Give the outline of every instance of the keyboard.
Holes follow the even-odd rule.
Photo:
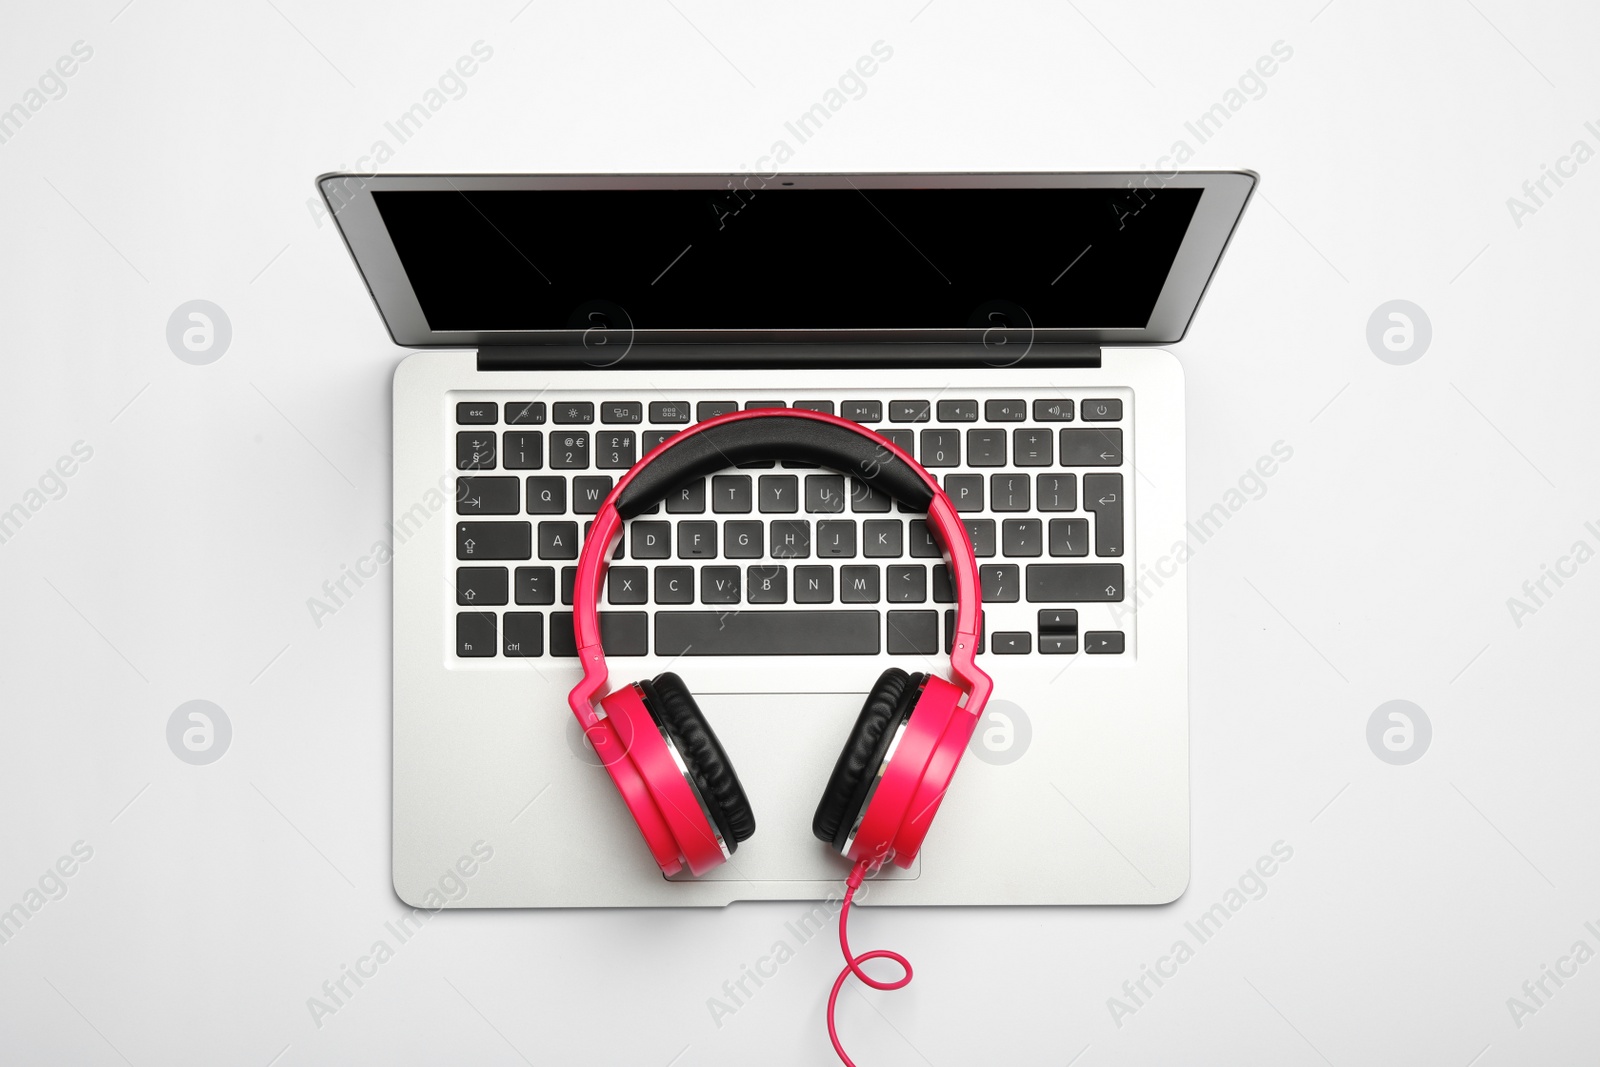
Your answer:
[[[1032,396],[869,391],[830,399],[725,393],[451,393],[455,486],[453,656],[462,661],[575,656],[571,608],[575,566],[588,525],[618,478],[642,456],[693,423],[740,409],[790,407],[836,414],[873,430],[916,458],[941,481],[967,527],[979,564],[985,611],[979,652],[1003,656],[1122,655],[1128,647],[1122,619],[1130,510],[1132,391],[1100,388]],[[608,656],[878,655],[922,657],[948,652],[953,639],[953,589],[940,548],[923,520],[854,478],[807,464],[764,462],[720,472],[677,488],[650,512],[628,522],[607,573],[599,618]]]

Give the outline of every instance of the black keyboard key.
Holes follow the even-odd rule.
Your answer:
[[[863,526],[863,555],[869,558],[898,558],[904,555],[903,539],[904,531],[903,523],[897,519],[865,520]]]
[[[549,442],[549,465],[550,469],[569,470],[580,470],[589,468],[589,433],[582,431],[567,431],[558,433],[552,431]]]
[[[530,514],[563,514],[566,510],[567,483],[565,478],[557,476],[527,477],[526,502],[526,511]]]
[[[1094,537],[1096,556],[1120,557],[1124,550],[1124,520],[1123,479],[1121,474],[1085,474],[1083,484],[1085,509],[1094,512],[1096,517]]]
[[[910,520],[908,534],[910,555],[915,558],[937,558],[943,555],[939,542],[932,534],[925,519]]]
[[[939,614],[932,610],[893,610],[886,613],[887,653],[895,655],[937,655],[939,648]]]
[[[750,604],[781,604],[787,602],[787,566],[775,564],[761,564],[748,567],[746,571],[746,597]]]
[[[1053,435],[1047,430],[1019,428],[1013,432],[1013,464],[1019,467],[1051,466],[1053,460]]]
[[[648,454],[674,435],[678,431],[662,430],[646,430],[641,433],[642,453]]]
[[[666,510],[668,514],[700,514],[705,512],[706,483],[704,478],[698,478],[693,481],[676,489],[667,497]]]
[[[1065,466],[1119,466],[1123,459],[1122,428],[1106,427],[1089,429],[1060,429],[1060,465]]]
[[[600,431],[595,434],[596,464],[597,469],[624,470],[633,466],[636,461],[636,433],[631,431]]]
[[[834,403],[830,400],[804,400],[794,402],[793,407],[797,409],[811,411],[830,415],[834,415]]]
[[[956,598],[949,568],[947,564],[941,563],[932,567],[932,589],[934,601],[938,603],[953,603]]]
[[[1069,422],[1074,420],[1074,402],[1069,399],[1054,400],[1040,399],[1035,399],[1032,406],[1033,420],[1037,422]]]
[[[532,535],[531,524],[525,521],[515,522],[459,522],[456,527],[456,553],[459,560],[474,560],[531,559]]]
[[[974,474],[946,474],[944,480],[944,488],[958,512],[975,512],[982,511],[984,507],[984,483],[983,476]]]
[[[854,520],[819,520],[817,524],[815,545],[817,557],[830,559],[853,558],[856,554],[856,524]]]
[[[504,567],[458,567],[456,573],[456,601],[459,606],[493,606],[506,604],[508,600],[508,573]]]
[[[601,423],[612,424],[636,424],[641,422],[643,417],[642,403],[635,401],[607,401],[602,404],[601,415]]]
[[[878,422],[882,420],[882,405],[880,401],[874,400],[847,400],[842,402],[840,413],[843,418],[860,423],[867,423]]]
[[[555,573],[553,567],[516,567],[514,574],[514,593],[515,603],[522,605],[547,605],[555,603]]]
[[[456,651],[458,656],[471,658],[492,657],[496,655],[496,617],[494,612],[458,612],[456,618]]]
[[[990,509],[996,512],[1021,512],[1030,510],[1030,481],[1027,474],[997,473],[990,475]]]
[[[845,509],[845,489],[843,476],[830,474],[806,475],[805,488],[805,510],[809,513],[842,513]]]
[[[456,405],[456,420],[458,424],[466,425],[471,424],[495,424],[498,420],[498,404],[490,402],[461,402]]]
[[[786,406],[784,402],[780,400],[753,400],[745,402],[744,406],[744,410],[754,410],[782,408]]]
[[[927,568],[920,565],[897,565],[886,568],[886,597],[890,603],[924,603],[927,597]]]
[[[1080,602],[1121,602],[1124,596],[1124,567],[1120,564],[1041,564],[1026,565],[1026,600],[1037,603]]]
[[[546,422],[546,404],[540,400],[529,402],[510,402],[505,405],[505,421],[507,425],[538,425]]]
[[[505,469],[538,469],[542,468],[543,448],[543,431],[505,431],[503,435],[502,457]]]
[[[609,476],[579,476],[572,479],[572,509],[575,514],[586,515],[596,515],[613,486],[613,479]]]
[[[938,468],[959,466],[960,462],[960,431],[952,429],[923,429],[921,433],[920,461],[925,468]]]
[[[899,423],[928,421],[930,416],[930,403],[925,400],[890,400],[889,405],[889,417],[891,422]]]
[[[707,604],[736,604],[740,601],[742,585],[742,573],[739,567],[706,567],[701,569],[701,602]],[[658,631],[658,653],[662,647]]]
[[[1022,655],[1031,653],[1032,635],[1027,631],[1005,631],[996,633],[991,640],[990,649],[995,655]]]
[[[694,570],[689,567],[657,567],[654,572],[654,597],[657,604],[691,604],[694,599]]]
[[[937,406],[938,419],[942,422],[975,422],[978,417],[978,404],[976,400],[939,400]]]
[[[647,603],[647,569],[643,567],[629,566],[627,567],[611,567],[606,574],[608,602],[612,605],[635,605]]]
[[[1027,406],[1023,400],[989,400],[985,402],[985,420],[993,422],[1016,422],[1025,421],[1027,414]]]
[[[747,475],[717,475],[712,478],[712,510],[717,513],[749,513],[752,509],[753,490],[751,477]]]
[[[879,568],[874,565],[853,565],[840,568],[839,575],[839,591],[840,601],[844,603],[877,603],[880,598],[880,577]]]
[[[859,513],[886,513],[890,510],[891,498],[884,492],[874,488],[867,482],[855,478],[851,479],[850,496],[851,511]]]
[[[648,613],[638,611],[600,611],[599,616],[601,644],[608,656],[645,656],[648,650]],[[577,655],[572,612],[552,612],[550,616],[549,655],[560,657],[573,657]]]
[[[554,405],[553,416],[553,421],[558,424],[589,424],[594,422],[594,403],[588,402],[565,401]]]
[[[729,401],[701,401],[696,404],[696,421],[703,421],[739,410],[737,402]]]
[[[571,606],[573,603],[577,570],[576,566],[564,566],[560,571],[561,601],[563,605]],[[568,630],[572,629],[569,624]]]
[[[996,467],[1006,465],[1006,435],[1004,430],[975,428],[967,430],[967,443],[968,465],[972,467]]]
[[[688,422],[690,417],[690,410],[687,401],[656,401],[649,404],[649,419],[652,423],[675,424],[684,424]]]
[[[762,557],[764,541],[764,529],[761,521],[729,521],[723,525],[723,556],[729,559],[753,559]]]
[[[811,529],[809,520],[772,520],[769,525],[769,555],[775,559],[801,559],[810,557],[810,543]]]
[[[1081,410],[1082,418],[1084,422],[1120,421],[1122,417],[1122,401],[1118,399],[1091,399],[1083,402]]]
[[[1005,519],[1002,524],[1002,553],[1007,556],[1024,557],[1036,557],[1042,555],[1043,534],[1041,520],[1036,518]]]
[[[1037,506],[1039,511],[1048,512],[1073,511],[1077,509],[1077,476],[1073,474],[1040,474],[1036,476]]]
[[[685,521],[678,522],[677,539],[677,556],[681,559],[708,559],[715,558],[717,554],[717,524],[713,521]]]
[[[544,618],[542,612],[506,612],[503,617],[504,626],[502,644],[503,654],[508,657],[525,658],[543,656]]]
[[[799,509],[799,481],[796,475],[761,475],[758,484],[758,498],[759,510],[764,513],[796,513]]]
[[[1020,572],[1017,564],[987,564],[980,567],[980,579],[982,599],[987,603],[1013,603],[1019,601],[1020,591]]]
[[[800,566],[795,568],[794,577],[794,602],[798,604],[824,604],[833,602],[833,568],[826,566]]]
[[[1089,537],[1088,520],[1080,518],[1052,518],[1049,524],[1049,545],[1050,555],[1058,557],[1080,557],[1088,555],[1089,547]]]
[[[1038,623],[1039,649],[1042,654],[1061,655],[1075,654],[1078,649],[1078,612],[1074,609],[1041,609],[1038,613]]]
[[[880,615],[875,609],[806,609],[790,610],[748,610],[739,612],[736,618],[717,611],[658,611],[655,616],[655,641],[657,656],[828,655],[876,655],[880,650]]]
[[[570,521],[543,521],[538,524],[538,546],[540,559],[577,559],[580,547],[577,523]],[[525,555],[513,558],[530,558]]]
[[[641,521],[635,520],[629,524],[631,541],[630,550],[633,558],[637,560],[670,558],[671,552],[671,523],[664,521]]]
[[[947,609],[944,614],[945,640],[945,653],[949,654],[953,649],[955,633],[955,621],[956,613],[954,609]],[[986,612],[980,610],[980,623],[976,653],[981,654],[985,653],[986,620]]]
[[[519,482],[515,477],[468,477],[457,478],[456,497],[457,513],[461,515],[487,515],[516,514],[520,511]]]
[[[1083,635],[1083,648],[1085,653],[1090,655],[1113,654],[1123,654],[1125,650],[1125,634],[1120,631],[1089,631]]]
[[[496,436],[493,430],[459,432],[456,436],[456,457],[458,470],[483,470],[496,468]]]
[[[963,519],[976,557],[993,557],[996,552],[996,528],[995,520],[991,518]]]

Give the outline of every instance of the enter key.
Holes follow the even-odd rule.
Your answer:
[[[1084,508],[1095,513],[1094,550],[1097,556],[1118,557],[1124,554],[1124,513],[1123,476],[1119,474],[1085,474],[1082,480]]]

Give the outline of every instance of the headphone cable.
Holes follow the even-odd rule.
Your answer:
[[[846,882],[846,889],[839,918],[839,942],[846,964],[834,982],[827,1002],[827,1027],[835,1052],[846,1067],[858,1067],[845,1051],[838,1037],[835,1021],[836,1004],[841,990],[848,977],[853,974],[863,983],[871,988],[882,991],[898,990],[909,984],[913,976],[911,964],[905,956],[890,950],[871,950],[858,956],[852,954],[848,941],[847,930],[848,917],[855,893],[864,880],[869,864],[868,860],[859,860],[854,866]],[[861,969],[860,964],[876,958],[891,959],[902,968],[904,975],[895,981],[881,981],[868,975]]]

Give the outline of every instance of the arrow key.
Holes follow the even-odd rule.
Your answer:
[[[1125,650],[1125,634],[1120,631],[1091,631],[1084,634],[1084,652],[1089,655],[1112,654],[1123,654]]]

